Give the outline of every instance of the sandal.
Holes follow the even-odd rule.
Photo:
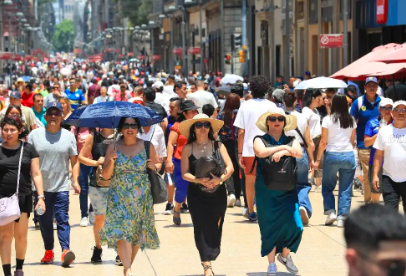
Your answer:
[[[211,263],[210,265],[205,265],[202,263],[201,263],[203,267],[204,271],[205,272],[210,269],[212,273],[212,276],[214,276],[215,275],[213,271]]]
[[[181,224],[181,220],[180,216],[181,212],[180,211],[178,212],[174,210],[173,211],[174,214],[173,219],[173,223],[178,226],[182,225]],[[179,217],[175,217],[175,214],[179,215]]]

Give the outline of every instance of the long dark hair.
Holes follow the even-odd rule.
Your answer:
[[[303,106],[308,107],[311,105],[313,98],[316,98],[322,95],[320,89],[307,89],[303,99]]]
[[[188,138],[188,142],[186,143],[190,144],[196,141],[195,126],[195,124],[194,124],[190,127],[189,137]],[[215,141],[214,134],[214,132],[212,127],[210,124],[210,129],[208,135],[209,140]]]
[[[233,126],[232,125],[232,122],[234,110],[239,109],[240,107],[240,98],[237,94],[233,93],[229,94],[226,99],[223,111],[224,115],[224,124],[229,127]]]
[[[341,128],[345,129],[354,127],[354,121],[353,117],[349,114],[347,98],[344,94],[335,94],[332,99],[331,114],[332,119],[333,123],[335,123],[339,122]]]

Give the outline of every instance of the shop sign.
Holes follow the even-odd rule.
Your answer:
[[[377,0],[376,3],[376,13],[377,23],[380,24],[385,24],[387,23],[388,7],[388,0]]]
[[[321,34],[320,37],[320,47],[323,48],[342,48],[343,46],[343,34]]]

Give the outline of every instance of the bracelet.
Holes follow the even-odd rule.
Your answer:
[[[45,196],[44,195],[40,195],[39,194],[38,199],[43,198],[45,199]]]

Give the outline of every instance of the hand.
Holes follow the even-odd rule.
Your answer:
[[[242,156],[243,155],[239,155],[238,159],[239,157],[239,164],[241,168],[245,169],[246,168],[245,165],[244,160]]]
[[[46,209],[44,198],[39,198],[38,201],[37,206],[36,204],[35,209],[40,208],[38,207],[42,207],[45,213]]]
[[[150,159],[147,160],[147,165],[148,169],[153,170],[151,171],[155,171],[157,170],[154,162]]]
[[[115,162],[118,157],[117,150],[115,149],[111,152],[110,157],[110,162],[115,163]]]
[[[173,173],[174,169],[174,165],[172,161],[173,160],[171,160],[168,158],[165,165],[166,165],[165,168],[166,172],[169,173]]]
[[[376,190],[374,191],[379,191],[380,183],[379,178],[378,176],[374,176],[373,179],[373,183],[372,181],[373,188]]]
[[[279,162],[281,157],[282,157],[286,154],[282,151],[281,151],[274,153],[272,156],[272,161],[275,162]]]
[[[207,187],[207,184],[210,179],[208,178],[196,178],[194,181],[195,183],[200,184],[206,187]]]
[[[285,92],[289,92],[290,90],[288,85],[286,84],[283,85],[283,89]]]
[[[81,191],[81,187],[80,187],[79,183],[74,183],[73,187],[74,189],[74,195],[79,195]]]
[[[320,161],[313,161],[312,164],[313,169],[317,170],[319,166]]]
[[[97,160],[97,164],[99,165],[103,165],[104,163],[105,157],[101,157]]]

